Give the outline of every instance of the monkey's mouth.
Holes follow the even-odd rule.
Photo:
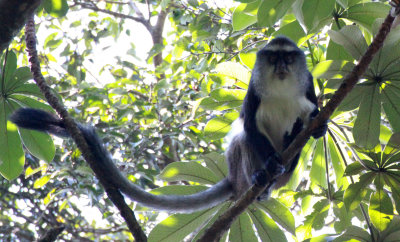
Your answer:
[[[283,80],[287,77],[288,73],[287,71],[279,71],[274,74],[281,80]]]

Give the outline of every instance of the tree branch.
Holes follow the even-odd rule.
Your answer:
[[[44,95],[48,103],[53,107],[63,120],[66,129],[82,153],[83,156],[104,188],[108,196],[113,203],[119,210],[121,214],[128,226],[136,241],[148,241],[143,231],[141,230],[133,212],[126,203],[122,195],[112,181],[112,178],[107,170],[98,165],[87,143],[77,125],[71,117],[63,105],[59,102],[57,97],[52,92],[50,88],[47,84],[41,72],[40,64],[36,48],[36,41],[34,17],[33,14],[28,20],[26,27],[26,40],[27,50],[30,57],[29,60],[34,80]]]
[[[89,9],[99,12],[102,12],[111,15],[115,17],[126,19],[130,19],[140,23],[144,25],[149,32],[151,32],[152,28],[153,28],[148,20],[147,20],[141,15],[137,13],[139,17],[132,16],[115,12],[97,7],[94,3],[80,2],[76,0],[74,1],[75,5],[78,5],[82,7],[82,8]]]
[[[299,153],[310,137],[312,133],[312,131],[327,121],[334,111],[345,97],[352,89],[367,69],[374,56],[382,46],[385,39],[390,31],[394,18],[391,14],[388,14],[378,33],[357,65],[353,69],[344,79],[341,85],[326,105],[316,117],[296,138],[287,149],[283,152],[282,157],[283,165],[287,165],[294,157],[298,153]],[[219,241],[223,234],[228,230],[230,226],[237,217],[264,191],[265,187],[261,187],[253,185],[236,203],[234,206],[229,209],[216,220],[212,226],[207,229],[199,241],[206,242],[215,241]]]

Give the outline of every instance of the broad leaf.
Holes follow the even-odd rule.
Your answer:
[[[389,196],[383,189],[378,189],[377,191],[371,194],[369,207],[368,208],[369,215],[371,219],[371,221],[374,225],[377,228],[381,231],[385,230],[387,228],[391,221],[393,217],[394,212],[393,209],[393,205]]]
[[[169,241],[173,242],[178,241],[182,241],[189,234],[196,229],[200,227],[218,210],[218,206],[214,208],[190,214],[177,214],[170,216],[155,226],[150,233],[148,237],[148,242],[155,241],[161,241],[165,242]]]
[[[159,177],[166,181],[172,182],[173,181],[177,181],[184,180],[197,182],[207,184],[214,184],[219,181],[218,177],[209,169],[203,166],[196,162],[174,162],[170,164],[160,173]]]
[[[252,221],[257,229],[257,232],[260,237],[262,241],[268,242],[281,241],[287,241],[285,235],[282,230],[278,227],[273,219],[269,217],[262,211],[252,206],[247,210],[252,220]]]
[[[343,199],[345,205],[348,211],[352,211],[358,207],[365,196],[367,192],[366,188],[370,185],[375,176],[373,173],[366,173],[360,177],[360,181],[357,182],[353,184],[350,184],[348,188],[345,191]]]
[[[379,85],[373,85],[365,89],[358,113],[357,118],[354,124],[353,133],[354,139],[358,146],[363,147],[367,149],[371,149],[375,147],[379,142],[380,125],[381,113],[381,104],[379,90]]]
[[[276,22],[284,16],[290,7],[291,7],[295,0],[263,0],[259,8],[257,16],[258,24],[258,25],[264,27],[269,27],[273,26]]]
[[[344,47],[349,54],[351,54],[354,59],[358,60],[365,52],[367,48],[367,44],[364,37],[361,32],[359,28],[356,26],[350,25],[352,26],[347,26],[343,27],[340,31],[336,31],[332,30],[328,31],[328,33],[331,39],[338,44]]]
[[[390,6],[386,4],[378,2],[365,2],[367,3],[362,3],[354,5],[348,8],[342,15],[342,17],[346,18],[354,22],[359,24],[364,27],[370,30],[375,19],[380,18],[385,18],[389,12],[390,8]]]
[[[229,241],[236,242],[258,242],[258,240],[252,227],[252,223],[247,213],[243,213],[239,215],[239,216],[233,223],[230,228],[229,239]]]
[[[263,202],[256,203],[256,206],[261,209],[268,213],[268,214],[272,219],[286,230],[294,235],[295,233],[295,226],[294,219],[293,215],[288,208],[275,199],[270,197],[267,201]]]
[[[323,142],[322,138],[317,141],[316,147],[314,153],[311,170],[310,173],[310,181],[321,186],[325,188],[327,188],[326,169],[326,163],[324,149]]]

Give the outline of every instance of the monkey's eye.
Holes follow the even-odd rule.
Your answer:
[[[290,53],[288,53],[284,55],[284,60],[286,63],[287,64],[292,64],[294,61],[294,54]]]
[[[272,54],[268,55],[268,62],[272,64],[276,63],[278,56],[276,53],[270,53]]]

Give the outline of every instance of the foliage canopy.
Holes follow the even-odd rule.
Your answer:
[[[241,0],[229,3],[192,0],[184,1],[133,1],[45,0],[36,13],[41,64],[48,82],[76,119],[84,123],[93,123],[122,171],[135,183],[157,194],[188,194],[200,191],[222,179],[228,173],[223,154],[224,139],[230,129],[230,125],[238,116],[250,77],[256,51],[274,36],[287,35],[305,51],[321,103],[326,103],[365,51],[391,7],[384,1],[350,0]],[[321,140],[310,140],[304,148],[298,165],[288,185],[273,194],[269,201],[252,204],[234,223],[225,237],[231,241],[276,241],[321,239],[334,236],[338,242],[356,238],[360,241],[395,241],[400,234],[398,211],[400,207],[400,73],[400,28],[392,31],[362,79],[332,116],[327,135]],[[134,239],[73,143],[69,140],[52,142],[50,135],[18,128],[6,119],[15,109],[28,106],[52,111],[32,81],[22,31],[1,56],[0,85],[0,238],[30,241],[41,236],[50,229],[62,225],[66,227],[58,238],[62,240],[115,240]],[[173,214],[168,217],[130,202],[149,241],[180,241],[186,238],[196,240],[215,219],[230,206],[229,202],[208,210],[189,214]],[[140,43],[150,42],[150,38],[137,43],[144,36],[151,38],[151,47],[143,57]],[[98,54],[111,48],[113,57]],[[89,216],[84,210],[89,208],[100,216]],[[132,27],[134,23],[145,27],[140,31]]]

